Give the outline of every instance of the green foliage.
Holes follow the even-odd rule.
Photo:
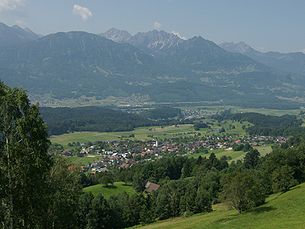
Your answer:
[[[210,194],[206,188],[207,187],[201,186],[200,186],[197,191],[197,192],[195,200],[195,208],[194,213],[207,212],[213,211],[212,210],[211,202],[211,198]]]
[[[53,155],[57,155],[61,154],[64,150],[64,147],[62,145],[55,143],[53,144],[51,144],[48,150],[49,154]]]
[[[134,189],[131,185],[128,185],[123,182],[114,182],[113,186],[105,186],[101,184],[92,185],[84,188],[83,191],[86,192],[91,193],[95,196],[101,194],[107,199],[108,199],[112,196],[120,194],[125,192],[129,195],[132,195],[136,193]]]
[[[153,125],[153,122],[146,119],[138,115],[125,112],[108,108],[100,107],[81,107],[77,108],[40,108],[43,117],[48,126],[48,130],[51,135],[56,135],[65,133],[69,132],[82,131],[98,131],[102,132],[119,131],[128,131],[132,130],[136,127],[142,126]]]
[[[274,192],[285,192],[289,190],[289,189],[297,184],[297,181],[294,179],[293,174],[293,168],[287,165],[284,166],[280,167],[279,167],[274,170],[272,174],[272,188]]]
[[[192,167],[191,162],[192,161],[188,160],[184,163],[182,170],[181,171],[181,178],[183,178],[190,177],[192,173]]]
[[[304,193],[305,189],[305,184],[302,184],[285,193],[272,195],[267,199],[266,204],[245,212],[242,214],[238,214],[234,209],[229,209],[223,204],[218,204],[213,206],[213,212],[206,214],[197,214],[186,218],[182,217],[162,221],[139,228],[144,229],[156,229],[160,228],[165,229],[200,229],[204,228],[209,229],[228,229],[226,228],[235,229],[247,228],[258,229],[262,228],[275,229],[287,229],[285,228],[294,229],[301,229],[304,225],[305,197]]]
[[[241,172],[237,172],[236,174],[230,174],[227,176],[223,186],[223,195],[224,199],[230,203],[230,205],[240,213],[244,211],[260,205],[265,201],[265,194],[263,189],[263,185],[257,177],[253,173],[253,171],[245,171]]]
[[[272,186],[275,190],[280,191],[287,191],[293,184],[297,183],[301,183],[305,181],[305,163],[304,165],[305,157],[305,146],[303,140],[299,145],[295,145],[293,148],[285,149],[277,148],[271,153],[266,156],[262,164],[262,169],[267,176],[272,175]]]
[[[88,223],[87,218],[88,213],[92,210],[92,202],[94,198],[92,194],[90,193],[83,193],[80,197],[78,203],[78,208],[76,212],[76,215],[77,225],[79,229],[85,229]]]
[[[229,109],[221,114],[214,117],[219,120],[224,120],[229,119],[237,121],[246,121],[255,125],[247,128],[247,132],[251,135],[276,136],[296,135],[305,134],[305,129],[301,127],[302,121],[298,119],[295,115],[274,116],[251,112],[247,113],[241,113],[233,114]]]
[[[94,229],[102,229],[100,228],[108,229],[115,228],[113,222],[115,219],[113,218],[113,214],[111,209],[105,198],[100,193],[92,202],[92,207],[87,216],[88,224],[87,223],[87,228]]]
[[[110,172],[104,172],[100,174],[100,180],[102,184],[106,186],[106,187],[110,185],[111,186],[113,186],[114,182],[114,177],[112,173]]]
[[[199,175],[198,174],[197,179],[199,183],[199,187],[202,192],[206,192],[205,191],[208,193],[203,193],[206,195],[202,195],[206,198],[209,197],[212,201],[212,203],[216,203],[220,201],[219,198],[219,193],[222,187],[221,183],[220,182],[221,174],[219,171],[215,170],[210,170],[203,175]]]
[[[184,215],[188,212],[197,213],[202,212],[206,212],[211,211],[211,205],[212,201],[210,192],[206,185],[201,185],[198,181],[193,178],[189,178],[185,179],[181,179],[177,181],[171,181],[164,184],[157,193],[155,212],[157,217],[160,219],[164,219],[181,215]]]
[[[144,190],[145,182],[144,175],[139,172],[136,172],[133,177],[132,180],[133,178],[133,185],[134,189],[138,192],[140,192]]]
[[[38,107],[30,104],[25,92],[18,89],[11,89],[5,86],[0,81],[0,178],[0,213],[0,220],[5,228],[21,228],[19,227],[34,228],[36,224],[42,226],[46,214],[46,208],[48,189],[47,177],[53,162],[47,152],[49,145],[46,128],[42,120],[39,115]]]
[[[196,122],[194,125],[194,130],[198,131],[199,130],[203,128],[208,128],[209,127],[206,123],[200,122]]]
[[[257,149],[252,149],[247,153],[246,154],[244,158],[244,166],[248,169],[253,169],[259,164],[259,160],[260,154]]]
[[[242,144],[238,144],[234,143],[233,148],[234,151],[242,151],[247,152],[252,149],[251,145],[248,143]]]
[[[49,200],[48,199],[49,204],[47,217],[48,217],[46,228],[54,227],[61,229],[67,228],[78,225],[76,223],[77,220],[75,212],[77,212],[79,208],[79,198],[81,194],[81,188],[79,174],[71,167],[60,157],[56,158],[53,166],[48,177],[50,195],[48,196]]]
[[[156,107],[158,108],[151,109],[143,112],[141,115],[150,119],[158,120],[175,118],[176,117],[180,116],[182,113],[180,109],[171,107]]]

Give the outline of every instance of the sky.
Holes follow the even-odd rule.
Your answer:
[[[305,51],[305,0],[0,0],[0,21],[9,25],[17,24],[23,27],[27,27],[37,33],[44,35],[61,31],[69,31],[76,30],[97,33],[103,32],[113,27],[129,31],[130,33],[143,32],[156,29],[174,32],[185,38],[190,38],[194,36],[201,36],[217,43],[226,42],[236,42],[243,41],[261,51],[275,51],[288,52]]]

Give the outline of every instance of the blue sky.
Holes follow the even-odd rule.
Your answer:
[[[225,41],[244,41],[255,48],[267,51],[272,50],[286,52],[305,50],[305,0],[299,0],[0,0],[0,21],[10,25],[17,24],[28,27],[37,33],[46,34],[61,31],[79,30],[97,33],[101,33],[112,27],[127,30],[132,33],[151,30],[157,28],[170,32],[174,31],[187,38],[198,35],[218,43]]]

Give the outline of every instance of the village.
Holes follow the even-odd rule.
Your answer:
[[[62,155],[66,157],[90,157],[99,158],[98,160],[81,167],[81,171],[94,173],[99,172],[105,172],[113,168],[126,169],[140,162],[151,161],[165,157],[171,157],[176,155],[185,156],[199,155],[203,157],[208,155],[214,151],[220,150],[228,153],[226,155],[230,160],[230,152],[235,151],[241,151],[244,145],[252,147],[256,147],[270,145],[279,145],[286,142],[286,137],[258,136],[247,136],[237,139],[231,136],[209,136],[202,139],[197,138],[183,139],[183,141],[179,139],[157,140],[143,141],[130,140],[102,141],[83,143],[70,143],[75,148],[72,150],[66,150],[62,152]]]

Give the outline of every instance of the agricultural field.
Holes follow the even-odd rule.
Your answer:
[[[192,109],[204,111],[202,112],[207,115],[211,115],[231,109],[230,110],[234,113],[238,113],[242,112],[244,113],[251,112],[274,116],[280,116],[288,114],[289,115],[297,115],[303,110],[299,109],[278,109],[258,108],[247,108],[235,106],[207,106],[201,105],[203,106],[198,105],[200,106],[183,106],[177,107],[183,110],[188,109]]]
[[[241,214],[238,214],[236,210],[229,209],[223,204],[213,205],[213,212],[204,214],[199,214],[192,216],[175,218],[159,222],[142,227],[138,226],[133,228],[150,229],[155,229],[159,228],[166,229],[177,229],[175,228],[184,229],[224,229],[228,228],[233,229],[247,228],[252,229],[298,229],[305,229],[305,220],[304,216],[305,208],[305,184],[302,184],[295,187],[291,190],[285,193],[272,195],[267,199],[266,204]]]
[[[275,116],[290,115],[299,115],[299,114],[301,110],[299,109],[292,109],[284,110],[274,109],[256,108],[245,108],[233,107],[232,112],[236,113],[237,112],[244,112],[242,113],[250,112],[259,113],[267,115]]]
[[[115,181],[114,186],[106,187],[104,185],[100,184],[95,185],[84,188],[84,192],[89,192],[96,196],[101,193],[107,200],[110,196],[119,194],[125,192],[130,195],[134,194],[136,193],[134,189],[131,185],[127,185],[123,182],[116,182]]]
[[[98,141],[107,140],[119,140],[123,139],[140,140],[147,140],[171,138],[176,137],[194,136],[195,134],[208,135],[228,135],[243,136],[246,134],[242,127],[244,125],[250,125],[247,123],[242,123],[231,121],[226,121],[221,124],[214,122],[213,123],[210,129],[201,129],[198,131],[194,131],[193,125],[189,124],[180,125],[176,125],[161,127],[162,126],[146,127],[137,128],[133,131],[119,132],[77,132],[55,136],[51,136],[50,140],[54,143],[60,144],[67,148],[69,143],[76,142],[81,142],[81,143]],[[227,131],[224,133],[218,133],[219,128],[223,128]],[[232,126],[236,127],[233,130]]]
[[[237,151],[225,149],[218,149],[214,150],[209,150],[209,152],[205,154],[203,153],[193,153],[188,156],[188,157],[193,158],[197,158],[200,156],[205,157],[209,157],[211,153],[213,153],[215,154],[217,158],[221,158],[222,156],[226,156],[232,158],[228,161],[235,161],[243,159],[244,155],[245,157],[246,152],[241,151]],[[261,156],[264,156],[273,151],[270,145],[265,145],[267,146],[259,146],[253,147],[259,151]]]
[[[213,153],[215,154],[217,158],[221,158],[222,156],[226,156],[231,158],[230,162],[231,161],[233,161],[238,160],[243,158],[246,153],[242,151],[227,150],[223,149],[217,149],[215,150],[208,150],[210,151],[206,154],[202,153],[194,153],[189,155],[189,157],[194,158],[198,158],[200,156],[204,157],[208,157]]]
[[[259,151],[261,156],[264,156],[272,152],[272,148],[271,145],[267,145],[263,146],[259,146],[253,147]]]

